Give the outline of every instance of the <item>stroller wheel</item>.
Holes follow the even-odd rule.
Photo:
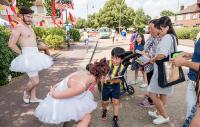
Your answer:
[[[128,85],[127,88],[127,92],[131,95],[133,95],[135,92],[134,88],[130,85]]]

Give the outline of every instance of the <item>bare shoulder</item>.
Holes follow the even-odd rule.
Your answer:
[[[13,31],[15,31],[19,32],[23,30],[24,28],[25,27],[21,24],[17,24],[14,28]]]

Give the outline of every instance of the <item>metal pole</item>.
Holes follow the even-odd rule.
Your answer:
[[[122,0],[121,4],[120,5],[120,13],[119,26],[119,34],[121,34],[121,15],[122,11],[121,13],[122,3],[126,2],[124,1],[126,0]]]

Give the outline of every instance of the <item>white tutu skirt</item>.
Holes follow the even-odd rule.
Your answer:
[[[39,52],[37,47],[23,47],[22,50],[22,54],[16,57],[11,63],[10,70],[16,72],[23,72],[21,73],[28,72],[37,72],[50,67],[53,63],[52,58],[47,55],[43,53],[41,53]]]
[[[41,121],[45,123],[54,124],[60,124],[60,123],[69,121],[73,120],[78,121],[82,119],[85,115],[85,114],[90,113],[97,108],[97,104],[94,100],[94,98],[91,92],[89,90],[77,96],[71,98],[65,99],[57,99],[53,98],[49,95],[42,101],[36,109],[34,115]],[[65,88],[62,86],[67,86],[66,83],[67,82],[66,79],[65,80],[59,83],[58,90],[59,88],[61,90]]]

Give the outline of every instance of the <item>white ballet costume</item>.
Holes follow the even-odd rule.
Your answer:
[[[54,124],[60,124],[60,123],[69,121],[73,120],[78,121],[82,119],[87,113],[90,113],[97,108],[97,104],[94,100],[92,93],[88,90],[78,95],[70,98],[64,99],[56,99],[47,94],[47,96],[39,105],[36,109],[34,115],[41,121],[45,123]],[[57,84],[56,91],[63,91],[67,89],[68,87],[67,83],[70,76],[66,77],[64,80]],[[80,85],[84,85],[80,80]]]
[[[11,63],[10,70],[16,72],[28,73],[33,72],[38,72],[42,70],[50,67],[53,63],[52,58],[47,55],[43,53],[41,53],[39,52],[37,47],[22,47],[22,54],[16,57]]]

